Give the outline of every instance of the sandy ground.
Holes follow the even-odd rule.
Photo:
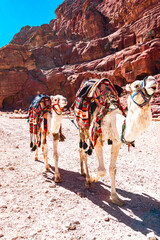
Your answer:
[[[123,145],[120,151],[117,163],[117,191],[122,198],[126,200],[126,205],[123,207],[119,207],[111,203],[109,199],[110,191],[110,180],[108,170],[106,177],[96,183],[95,182],[89,190],[85,186],[85,179],[80,176],[80,170],[78,146],[78,131],[68,118],[63,119],[63,132],[66,137],[66,142],[59,142],[59,165],[63,183],[55,184],[53,180],[54,174],[54,162],[52,156],[52,137],[48,138],[49,152],[49,162],[52,168],[52,172],[45,172],[42,153],[40,149],[39,161],[34,161],[34,153],[30,151],[29,144],[29,137],[28,124],[26,119],[9,119],[10,114],[2,113],[0,115],[0,221],[0,239],[11,240],[20,239],[35,240],[61,240],[65,239],[70,240],[76,240],[80,239],[87,240],[140,240],[147,239],[148,232],[154,232],[157,238],[160,239],[160,121],[153,122],[146,132],[144,132],[136,142],[136,148],[132,148],[130,152],[127,151],[127,147]],[[90,172],[96,171],[98,164],[94,153],[88,160]],[[105,164],[107,171],[109,167],[110,147],[106,144],[104,147]]]

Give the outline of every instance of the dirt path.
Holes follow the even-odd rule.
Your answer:
[[[61,240],[65,239],[70,240],[76,240],[80,239],[85,240],[140,240],[147,239],[146,234],[152,231],[160,238],[160,133],[160,122],[153,122],[149,128],[136,142],[136,148],[132,148],[130,152],[127,152],[127,147],[122,145],[117,164],[117,191],[126,201],[126,205],[121,208],[112,204],[109,199],[110,189],[110,180],[108,170],[106,177],[100,181],[93,184],[91,189],[85,188],[85,179],[80,176],[79,156],[78,147],[78,132],[74,125],[67,119],[63,119],[63,132],[67,138],[65,142],[59,142],[59,165],[61,174],[63,181],[59,184],[55,184],[53,180],[54,174],[54,164],[52,156],[52,141],[50,137],[48,141],[49,147],[49,162],[52,167],[52,172],[45,173],[42,153],[39,154],[39,161],[34,162],[34,153],[30,152],[28,125],[26,119],[9,119],[9,115],[5,114],[1,114],[0,119],[0,143],[1,147],[0,152],[0,239],[11,240],[20,239],[35,240]],[[88,159],[91,172],[96,171],[97,165],[95,154]],[[105,145],[104,152],[106,159],[105,163],[107,171],[109,167],[110,146]]]

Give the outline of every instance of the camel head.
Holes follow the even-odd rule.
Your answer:
[[[68,103],[66,98],[61,95],[57,95],[53,96],[50,96],[51,101],[51,105],[53,109],[57,111],[58,110],[60,112],[62,112],[62,110],[67,104]]]
[[[146,105],[150,102],[152,97],[155,93],[158,87],[158,85],[154,77],[150,76],[146,77],[142,80],[137,80],[131,84],[127,84],[126,89],[128,91],[131,93],[130,97],[134,103],[138,105],[140,107],[142,107]]]

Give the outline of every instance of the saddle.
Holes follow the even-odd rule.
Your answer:
[[[46,113],[51,111],[51,101],[49,96],[45,94],[40,94],[38,95],[37,95],[30,105],[28,110],[29,116],[29,129],[31,134],[35,134],[36,138],[37,136],[37,142],[39,146],[41,141],[40,136],[38,136],[38,132],[41,131],[41,124],[44,117],[44,132],[47,132],[47,128]]]
[[[94,122],[93,127],[91,132],[92,134],[91,136],[92,140],[94,146],[98,137],[98,136],[102,135],[101,126],[101,122],[104,116],[108,113],[118,108],[122,110],[123,110],[120,103],[119,98],[119,97],[122,92],[122,88],[116,85],[113,85],[108,79],[104,78],[99,80],[95,79],[89,80],[81,85],[79,90],[76,95],[75,105],[74,112],[75,110],[75,115],[78,126],[87,129],[89,129],[90,125],[91,116],[98,106],[98,110],[96,116],[93,120]]]

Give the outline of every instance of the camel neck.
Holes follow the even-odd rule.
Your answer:
[[[126,119],[126,127],[124,137],[127,142],[131,142],[135,140],[137,137],[139,135],[148,127],[151,122],[152,118],[150,106],[145,106],[140,108],[140,107],[134,104],[134,105],[131,106],[128,112]]]
[[[51,121],[50,119],[51,123],[51,133],[58,133],[59,131],[62,120],[62,114],[58,115],[52,108]]]

